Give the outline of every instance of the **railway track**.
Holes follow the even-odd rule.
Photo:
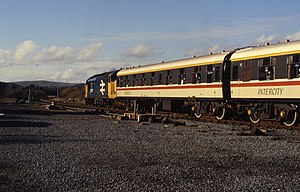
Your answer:
[[[256,124],[251,123],[253,122],[240,120],[228,119],[220,120],[215,117],[210,115],[206,116],[204,115],[200,118],[196,118],[189,114],[178,113],[170,112],[158,112],[155,117],[156,117],[158,121],[162,121],[164,119],[168,119],[169,122],[177,122],[181,120],[183,121],[186,120],[215,123],[220,124],[226,124],[242,126],[252,126],[257,127],[263,129],[291,129],[300,130],[300,126],[294,126],[288,127],[281,123],[273,120],[262,121]],[[133,114],[133,112],[128,111],[124,109],[104,108],[106,107],[89,106],[81,103],[71,103],[57,102],[53,103],[53,102],[46,100],[41,101],[36,103],[43,106],[47,106],[45,105],[52,106],[56,106],[53,109],[73,111],[79,112],[96,113],[113,117],[124,116],[124,114]],[[148,114],[148,119],[146,114],[143,114],[146,120],[152,119],[153,115]],[[137,116],[142,114],[135,114],[137,115],[131,119],[137,119]]]

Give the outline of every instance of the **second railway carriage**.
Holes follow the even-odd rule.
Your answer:
[[[136,98],[157,100],[160,104],[162,110],[168,110],[177,111],[181,110],[184,106],[188,106],[191,100],[200,99],[213,102],[217,104],[216,100],[223,100],[222,94],[221,71],[223,59],[226,54],[224,51],[224,53],[174,61],[166,62],[134,68],[121,70],[118,74],[118,78],[119,78],[117,90],[118,97],[132,99]]]
[[[204,114],[209,114],[216,115],[218,119],[230,117],[250,119],[253,123],[257,123],[262,119],[273,119],[281,121],[288,126],[294,125],[297,121],[299,115],[300,97],[300,41],[295,41],[255,47],[249,47],[238,49],[232,51],[185,59],[160,63],[138,67],[127,68],[116,72],[116,100],[128,103],[136,100],[140,105],[153,104],[157,104],[160,109],[164,110],[179,111],[185,108],[192,109],[196,117],[200,117]]]

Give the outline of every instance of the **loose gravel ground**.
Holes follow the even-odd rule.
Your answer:
[[[223,125],[197,122],[198,126],[176,126],[172,124],[151,123],[140,123],[133,121],[118,121],[96,115],[65,112],[54,112],[43,110],[33,110],[29,106],[7,105],[0,104],[0,191],[300,191],[300,132],[296,130],[269,130],[265,136],[241,136],[250,129],[244,126]]]

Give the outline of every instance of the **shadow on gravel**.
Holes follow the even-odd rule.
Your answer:
[[[0,127],[15,127],[19,128],[24,127],[41,128],[47,127],[52,125],[52,124],[44,122],[38,122],[22,121],[0,121]]]
[[[83,114],[83,112],[71,111],[66,110],[68,109],[56,110],[48,110],[32,106],[28,105],[15,105],[1,104],[0,102],[0,117],[3,118],[8,117],[6,116],[23,115],[40,115],[45,116],[61,114],[69,114],[76,115]]]
[[[74,115],[78,114],[82,114],[82,112],[70,112],[65,110],[59,111],[55,111],[35,110],[14,109],[10,109],[8,110],[2,110],[1,114],[2,113],[3,113],[5,118],[5,114],[10,115],[10,116],[15,114],[16,115],[24,115],[22,114],[31,115],[43,115],[47,116],[49,115],[66,114],[74,114]]]
[[[30,135],[4,135],[0,136],[0,145],[20,144],[40,144],[45,143],[62,142],[59,140],[61,139],[56,136],[48,136]]]
[[[89,142],[96,142],[99,140],[83,139],[69,139],[65,137],[56,136],[46,135],[0,135],[0,145],[4,145],[21,144],[35,144],[54,143],[59,143],[84,142],[84,143]]]

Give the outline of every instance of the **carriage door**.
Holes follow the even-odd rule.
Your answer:
[[[240,78],[241,74],[240,76],[241,71],[240,68],[242,67],[242,63],[238,62],[234,62],[233,64],[232,62],[231,79],[231,88],[232,86],[231,93],[233,98],[236,97],[240,97]]]

